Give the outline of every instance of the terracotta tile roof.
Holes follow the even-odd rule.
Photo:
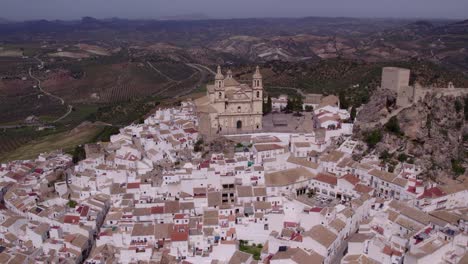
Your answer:
[[[155,228],[153,224],[142,224],[136,223],[138,224],[135,224],[132,230],[131,236],[153,236],[154,234],[154,228]]]
[[[341,220],[337,218],[335,219],[331,222],[330,222],[329,226],[334,229],[338,232],[342,232],[340,231],[342,230],[346,227],[346,223],[345,223]]]
[[[174,214],[179,212],[180,210],[180,205],[178,201],[166,201],[164,204],[164,211],[165,213]]]
[[[276,172],[267,174],[265,174],[265,186],[281,186],[294,184],[294,183],[312,179],[316,176],[306,169],[301,167],[298,168],[290,169]]]
[[[236,250],[236,251],[232,256],[229,261],[228,264],[242,264],[247,263],[248,260],[252,258],[252,255],[238,250]]]
[[[287,162],[295,164],[301,166],[313,169],[317,169],[319,166],[320,165],[314,162],[310,161],[309,161],[305,158],[301,158],[295,157],[292,155],[291,154],[287,160]]]
[[[403,178],[395,178],[392,183],[393,183],[401,187],[405,187],[407,184],[408,180],[407,180]]]
[[[254,147],[258,152],[268,151],[275,150],[283,149],[285,148],[281,146],[276,144],[255,144]]]
[[[350,174],[346,174],[341,178],[347,181],[353,185],[355,185],[359,183],[361,181],[354,175]]]
[[[373,191],[374,189],[372,187],[361,184],[357,184],[354,188],[353,190],[359,193],[369,193]]]
[[[171,233],[171,241],[173,242],[188,241],[189,235],[188,228],[182,227],[175,227],[175,225]]]
[[[71,215],[66,215],[64,218],[64,223],[73,224],[79,224],[80,220],[80,217],[79,216]]]
[[[331,175],[329,174],[319,173],[315,178],[314,180],[326,183],[332,185],[337,185],[337,180],[336,176]]]
[[[222,202],[221,195],[221,193],[219,192],[209,192],[208,195],[208,205],[209,207],[220,206]]]
[[[316,241],[320,244],[324,246],[325,248],[329,248],[337,238],[337,237],[334,233],[323,226],[321,225],[317,225],[313,227],[308,231],[306,231],[303,235],[311,238]]]
[[[336,150],[334,150],[327,154],[322,157],[321,160],[325,162],[338,162],[345,154],[346,153]]]
[[[237,196],[240,197],[253,197],[253,193],[252,186],[236,186]]]
[[[140,182],[134,182],[132,183],[128,183],[127,185],[127,189],[136,189],[140,187]]]
[[[173,224],[154,224],[154,233],[155,239],[167,239],[171,237],[172,232],[173,228]]]
[[[385,171],[374,169],[372,169],[369,173],[369,174],[378,178],[384,181],[391,183],[397,176],[396,174],[390,173]]]
[[[254,195],[255,196],[261,196],[259,197],[265,196],[267,195],[266,188],[264,187],[258,187],[253,189]]]
[[[418,195],[418,199],[429,198],[438,198],[446,195],[446,193],[442,191],[442,190],[437,187],[431,187],[433,188],[425,189],[424,191],[419,197]]]

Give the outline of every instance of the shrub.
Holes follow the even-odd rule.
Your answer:
[[[67,203],[67,207],[68,206],[71,208],[75,208],[77,204],[77,202],[73,200],[69,200]]]
[[[202,138],[201,138],[197,140],[194,145],[194,151],[197,152],[201,152],[203,149],[202,144],[203,146],[204,142]]]
[[[391,157],[392,159],[392,155],[386,150],[385,150],[380,154],[379,158],[385,162],[387,162]]]
[[[459,100],[455,100],[455,103],[454,104],[456,112],[459,113],[462,109],[463,108],[462,104]]]
[[[453,160],[451,161],[452,165],[452,170],[456,176],[457,176],[461,175],[465,173],[465,168],[464,168],[459,160]]]
[[[86,157],[86,155],[84,147],[81,145],[77,146],[76,146],[72,154],[72,160],[74,164],[76,164],[80,161],[85,159]]]
[[[382,139],[382,133],[379,128],[366,134],[365,138],[365,142],[366,142],[369,148],[374,148]]]
[[[405,162],[408,158],[408,156],[404,153],[400,153],[398,156],[398,160],[401,162]]]
[[[464,103],[464,112],[465,120],[468,120],[468,95],[466,98],[465,96]]]
[[[314,106],[308,105],[305,106],[305,111],[308,112],[312,112],[314,110],[313,107]]]
[[[385,129],[389,132],[399,136],[402,135],[402,134],[398,120],[395,116],[391,118],[390,119],[385,125]]]
[[[350,115],[350,119],[353,123],[356,117],[357,111],[356,113],[356,108],[353,106],[351,109]]]

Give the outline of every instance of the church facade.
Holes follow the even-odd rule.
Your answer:
[[[215,78],[215,83],[207,86],[207,95],[195,101],[199,118],[199,129],[201,133],[210,136],[229,134],[250,133],[262,130],[263,102],[263,87],[262,78],[258,65],[252,77],[252,85],[243,84],[234,79],[230,70],[227,72],[226,76],[223,75],[220,66],[218,66]]]

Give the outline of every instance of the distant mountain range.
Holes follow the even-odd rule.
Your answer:
[[[45,20],[0,23],[0,41],[29,41],[33,42],[51,40],[81,41],[85,39],[89,42],[96,41],[119,47],[143,43],[150,45],[157,43],[165,43],[181,48],[190,53],[195,49],[207,49],[214,52],[227,54],[244,60],[257,61],[283,60],[290,61],[314,60],[343,57],[341,58],[369,61],[398,61],[412,59],[422,59],[449,66],[467,72],[468,68],[468,37],[468,20],[461,21],[453,20],[381,19],[312,17],[298,18],[219,19],[208,19],[204,14],[190,14],[181,16],[163,17],[159,20],[132,20],[116,18],[102,19],[87,17],[75,21]],[[181,53],[177,49],[170,52]]]

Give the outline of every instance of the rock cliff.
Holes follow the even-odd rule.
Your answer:
[[[463,166],[467,149],[466,144],[468,128],[468,124],[465,120],[466,111],[465,104],[468,101],[461,97],[443,96],[436,94],[429,94],[422,100],[405,109],[398,111],[395,107],[394,101],[396,95],[390,91],[379,89],[374,93],[369,102],[359,112],[355,126],[355,135],[365,140],[365,136],[369,131],[378,130],[382,132],[381,142],[375,145],[375,152],[380,154],[386,151],[395,157],[402,153],[414,157],[414,162],[426,169],[426,175],[434,179],[441,175],[454,175],[453,166],[454,162]],[[393,114],[396,119],[394,129],[386,125]]]

